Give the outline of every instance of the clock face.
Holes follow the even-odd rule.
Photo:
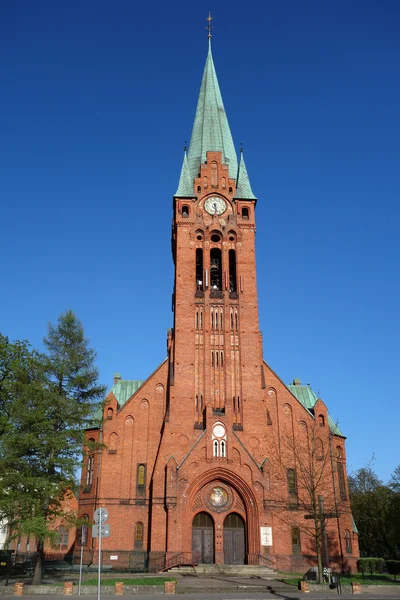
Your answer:
[[[210,197],[205,201],[204,206],[205,210],[211,215],[215,214],[219,215],[225,212],[225,211],[227,207],[226,203],[222,198],[216,197]]]
[[[224,436],[225,434],[225,429],[223,425],[219,424],[216,424],[213,429],[213,433],[215,437],[220,438]]]

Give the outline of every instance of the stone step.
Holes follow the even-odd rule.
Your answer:
[[[271,568],[260,565],[234,565],[224,564],[220,565],[201,564],[194,566],[190,566],[174,567],[168,570],[169,573],[177,573],[188,574],[192,573],[197,574],[228,574],[237,577],[254,577],[269,578],[275,576],[276,572]]]

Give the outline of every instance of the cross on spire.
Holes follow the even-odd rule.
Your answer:
[[[208,24],[206,28],[208,31],[208,39],[211,39],[212,37],[212,28],[211,21],[214,19],[211,17],[211,13],[209,11],[209,14],[206,20],[208,21]]]

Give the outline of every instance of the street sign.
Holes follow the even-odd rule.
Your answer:
[[[100,538],[106,537],[110,537],[110,525],[108,524],[103,524],[101,525],[93,525],[92,528],[92,537],[95,538],[102,537]]]
[[[93,517],[96,524],[102,523],[103,525],[108,519],[108,513],[107,509],[101,507],[96,509]]]

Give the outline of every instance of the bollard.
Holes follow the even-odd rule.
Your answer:
[[[298,582],[298,588],[301,592],[305,593],[309,593],[310,592],[309,587],[309,583],[306,581],[302,580]]]
[[[73,593],[73,583],[71,582],[64,582],[64,595],[72,595]]]
[[[22,596],[23,594],[24,583],[23,582],[21,583],[15,583],[14,586],[14,595],[17,596]]]
[[[174,581],[165,581],[164,584],[164,594],[175,594],[176,592],[176,582]]]
[[[116,582],[115,585],[115,595],[124,595],[124,582]]]
[[[352,592],[353,594],[357,594],[361,593],[361,587],[359,582],[353,582],[351,583],[352,587]]]

